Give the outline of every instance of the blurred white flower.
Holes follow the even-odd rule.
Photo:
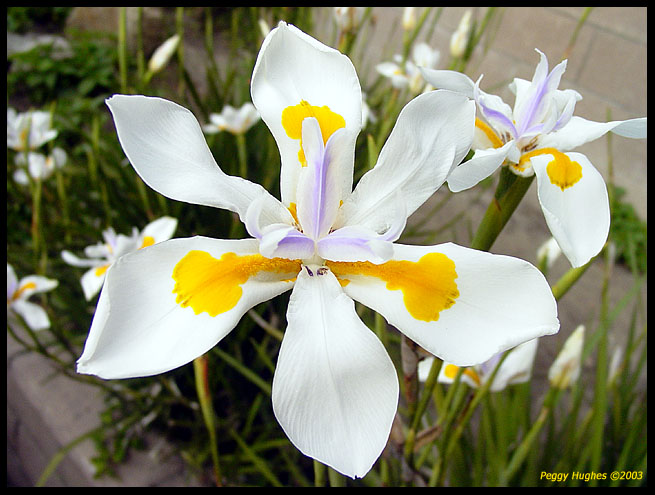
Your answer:
[[[551,268],[562,253],[562,251],[557,241],[554,237],[550,237],[550,239],[543,243],[538,249],[536,254],[537,254],[538,265],[542,265],[542,260],[545,260],[547,270]]]
[[[58,132],[51,127],[51,113],[43,111],[30,111],[21,113],[17,113],[13,108],[7,108],[7,147],[16,151],[29,151],[37,149],[47,142],[53,139],[57,136]]]
[[[339,27],[340,31],[350,31],[356,29],[359,25],[363,17],[365,11],[365,7],[334,7],[334,17],[338,27]]]
[[[50,327],[50,322],[46,312],[42,307],[27,300],[34,294],[49,291],[57,287],[59,281],[36,275],[31,275],[18,280],[12,266],[7,262],[7,322],[13,327],[17,322],[16,315],[20,316],[31,329],[35,331],[46,329]]]
[[[549,369],[548,378],[550,382],[551,386],[563,389],[569,387],[578,379],[581,369],[581,361],[584,339],[584,325],[580,325],[576,329],[569,337],[566,341],[562,349]]]
[[[538,339],[534,339],[517,346],[507,357],[500,366],[490,387],[491,392],[503,390],[509,385],[527,382],[530,378],[538,344]],[[464,368],[460,379],[475,389],[484,385],[490,378],[503,353],[499,353],[487,361],[477,366]],[[460,367],[451,363],[443,362],[438,378],[439,383],[452,383]],[[425,381],[431,365],[434,358],[430,357],[419,363],[419,380]]]
[[[393,62],[384,62],[377,65],[376,70],[384,76],[390,78],[392,86],[398,89],[408,88],[414,94],[421,92],[425,92],[433,89],[430,84],[426,84],[419,68],[425,68],[432,69],[437,66],[440,58],[440,51],[431,49],[427,44],[422,42],[414,45],[411,59],[406,61],[403,67],[401,55],[395,54]]]
[[[34,179],[44,180],[50,177],[57,168],[63,167],[67,160],[67,155],[65,151],[59,147],[55,147],[50,155],[47,156],[40,153],[30,151],[26,157],[24,153],[17,154],[15,158],[15,163],[20,166],[14,173],[13,177],[16,182],[22,185],[29,185],[28,173]]]
[[[252,103],[247,102],[237,109],[229,105],[224,106],[220,114],[214,113],[210,114],[210,123],[202,127],[206,134],[214,134],[225,130],[233,134],[243,134],[261,119],[258,112]]]
[[[81,283],[86,299],[89,300],[99,292],[104,282],[107,271],[114,262],[127,253],[135,251],[169,239],[172,237],[177,226],[177,219],[170,217],[162,217],[150,223],[140,232],[134,227],[131,235],[116,234],[115,230],[111,227],[102,232],[104,243],[87,246],[84,251],[88,259],[82,259],[66,250],[61,253],[63,260],[74,267],[91,267],[81,278]]]

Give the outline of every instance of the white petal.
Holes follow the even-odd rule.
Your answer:
[[[547,168],[552,159],[550,155],[535,156],[531,160],[537,178],[538,188],[538,198],[547,223],[551,232],[573,267],[582,266],[599,253],[607,239],[610,225],[610,215],[608,194],[603,177],[583,154],[571,152],[566,154],[571,160],[580,164],[582,177],[574,184],[563,189],[551,181]]]
[[[141,233],[140,237],[142,245],[146,237],[149,237],[153,239],[154,243],[158,243],[170,239],[173,235],[177,226],[177,219],[165,216],[158,219],[146,225]]]
[[[292,293],[287,314],[288,326],[283,339],[273,381],[272,396],[274,413],[288,437],[300,451],[350,477],[363,477],[370,469],[386,445],[397,406],[399,388],[395,369],[384,347],[378,339],[362,322],[356,314],[353,301],[345,295],[333,274],[323,267],[314,269],[303,268]]]
[[[319,240],[318,245],[318,254],[321,258],[333,261],[369,261],[378,264],[389,260],[393,254],[393,244],[382,236],[362,226],[347,226],[334,231],[327,236]]]
[[[349,265],[328,264],[344,285],[344,291],[354,299],[378,312],[399,330],[434,355],[459,366],[469,366],[482,363],[498,353],[539,336],[556,333],[559,327],[556,303],[549,286],[543,275],[531,264],[520,259],[483,252],[448,243],[436,246],[419,247],[394,244],[395,254],[391,262],[376,267],[353,264]]]
[[[539,339],[534,339],[519,345],[513,349],[505,359],[498,370],[490,389],[492,391],[499,391],[504,389],[509,385],[524,383],[530,379],[538,345]],[[486,382],[495,368],[495,366],[484,369],[483,380]]]
[[[114,95],[106,102],[113,115],[118,136],[124,151],[136,171],[147,184],[161,194],[175,200],[227,209],[238,213],[243,220],[249,204],[261,195],[270,196],[268,209],[273,216],[282,206],[260,186],[241,178],[227,175],[217,165],[206,143],[200,126],[194,115],[185,108],[165,99],[135,95]]]
[[[303,259],[310,258],[314,255],[315,247],[314,241],[293,227],[285,224],[272,224],[263,229],[260,241],[259,250],[262,255],[268,258],[280,257],[290,259]]]
[[[21,299],[27,299],[34,294],[50,291],[58,286],[58,281],[56,280],[37,275],[31,275],[21,278],[18,285],[18,290],[21,291]]]
[[[456,167],[448,177],[447,181],[449,189],[453,192],[459,192],[472,187],[495,172],[497,168],[501,166],[508,155],[516,145],[513,140],[508,142],[500,148],[481,150],[476,151],[473,157],[469,160]]]
[[[448,91],[440,90],[420,95],[408,103],[401,112],[395,126],[381,151],[376,166],[362,177],[349,200],[345,201],[342,210],[345,225],[363,225],[379,233],[388,226],[388,218],[393,217],[394,199],[400,197],[404,202],[408,217],[442,185],[451,171],[464,158],[470,147],[473,137],[475,113],[475,104],[464,96]]]
[[[18,280],[15,271],[11,265],[7,262],[7,298],[8,300],[12,299],[13,295],[17,288],[18,284]],[[9,115],[9,109],[8,113]]]
[[[169,240],[123,256],[109,269],[84,351],[78,362],[78,372],[108,378],[125,378],[158,374],[186,364],[209,350],[234,328],[244,313],[250,308],[279,294],[292,287],[295,273],[257,272],[247,257],[254,254],[261,263],[264,259],[258,253],[258,242],[254,240],[218,240],[200,237]],[[256,272],[242,283],[237,272],[239,269]],[[219,260],[225,253],[234,253],[232,259],[218,269]],[[184,273],[175,272],[180,283],[176,284],[173,272],[184,267]]]
[[[42,307],[38,305],[23,299],[19,299],[11,304],[11,309],[21,316],[25,322],[32,330],[37,331],[46,329],[50,327],[50,322],[47,313]]]
[[[81,277],[80,281],[85,297],[87,301],[91,300],[101,289],[104,283],[109,262],[104,265],[100,264],[96,267],[86,271]]]
[[[445,89],[463,94],[470,99],[473,99],[473,92],[475,84],[469,77],[462,73],[456,71],[446,70],[437,70],[420,67],[420,70],[425,80],[437,89]]]
[[[637,118],[624,121],[612,121],[607,123],[590,121],[573,115],[568,124],[556,131],[546,135],[542,139],[540,143],[540,147],[551,147],[563,152],[572,150],[588,142],[594,141],[610,131],[624,137],[636,139],[645,139],[647,136],[647,118]]]
[[[277,142],[281,156],[281,196],[285,205],[295,201],[297,177],[301,167],[298,159],[299,141],[288,136],[282,124],[282,113],[285,108],[300,104],[303,100],[314,106],[327,106],[332,111],[344,118],[349,140],[344,145],[350,167],[349,192],[352,187],[352,169],[354,162],[354,148],[356,139],[361,127],[361,89],[354,66],[346,56],[314,39],[293,26],[282,22],[274,28],[264,40],[253,71],[251,89],[252,101]]]

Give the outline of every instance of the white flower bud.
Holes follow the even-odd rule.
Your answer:
[[[450,41],[450,52],[453,57],[459,57],[463,56],[465,51],[471,27],[471,18],[472,12],[469,8],[464,14],[457,29],[453,34]]]
[[[148,64],[148,70],[153,74],[163,69],[166,65],[177,48],[180,40],[180,36],[176,34],[168,39],[157,48],[153,54]]]

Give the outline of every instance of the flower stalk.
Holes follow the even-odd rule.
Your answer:
[[[526,178],[518,176],[510,171],[506,166],[501,169],[500,177],[494,197],[489,205],[474,237],[471,244],[471,248],[487,251],[489,250],[519,204],[534,179],[534,175]]]
[[[215,417],[209,384],[209,375],[207,354],[204,354],[193,361],[196,388],[201,409],[204,422],[209,434],[209,441],[213,466],[213,470],[216,486],[222,486],[219,458],[217,446],[216,426],[214,421]]]

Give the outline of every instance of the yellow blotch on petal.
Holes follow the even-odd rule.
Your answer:
[[[479,375],[472,369],[468,368],[464,368],[462,373],[472,379],[476,385],[481,386],[481,381]],[[446,377],[450,379],[454,379],[458,372],[459,368],[458,366],[451,364],[446,365],[444,373]]]
[[[186,254],[176,265],[173,270],[172,277],[176,283],[172,292],[177,295],[176,302],[185,308],[190,306],[196,315],[206,312],[213,317],[230,310],[236,306],[243,294],[242,285],[251,278],[261,273],[276,274],[275,281],[291,281],[300,270],[301,264],[299,260],[290,260],[282,258],[266,258],[258,254],[241,256],[231,252],[225,253],[218,260],[205,251],[193,250]]]
[[[475,127],[482,131],[492,144],[495,149],[499,148],[503,146],[503,142],[493,130],[483,121],[476,117],[475,122]]]
[[[553,148],[543,148],[526,153],[522,155],[518,165],[521,165],[534,156],[548,154],[553,156],[553,160],[547,164],[546,171],[551,183],[559,187],[563,191],[577,183],[582,177],[582,168],[578,162],[573,161],[565,154]]]
[[[103,275],[108,269],[110,265],[108,264],[107,264],[96,268],[94,272],[95,276],[99,277]]]
[[[12,296],[11,301],[15,301],[20,298],[21,295],[26,291],[32,289],[36,289],[36,284],[33,282],[29,282],[24,284],[17,289]]]
[[[345,287],[348,276],[360,275],[377,277],[385,282],[388,290],[400,290],[403,294],[403,302],[410,315],[418,320],[429,322],[438,320],[440,312],[453,306],[460,295],[455,280],[458,276],[455,270],[455,263],[445,255],[440,253],[428,253],[415,262],[403,260],[398,261],[394,260],[377,265],[369,262],[337,262],[327,261],[326,264]]]
[[[306,166],[306,161],[302,145],[302,123],[305,118],[310,117],[316,118],[319,124],[323,138],[324,144],[328,141],[329,137],[338,129],[345,127],[345,119],[340,115],[334,112],[327,106],[320,107],[311,105],[306,100],[302,100],[299,104],[285,108],[282,113],[282,125],[288,137],[292,139],[296,139],[300,140],[300,150],[298,154],[299,160],[302,166]]]
[[[142,243],[142,244],[139,249],[141,249],[155,244],[155,239],[151,236],[144,236]]]
[[[297,205],[295,202],[291,202],[289,205],[288,209],[297,225],[300,225],[300,222],[298,221],[297,212]]]

